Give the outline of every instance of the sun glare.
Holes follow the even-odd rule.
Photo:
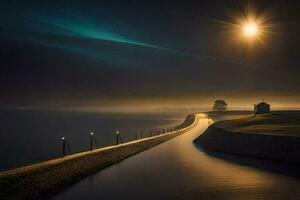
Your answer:
[[[258,25],[254,22],[250,22],[243,25],[243,31],[244,35],[248,38],[252,38],[256,36],[257,36],[259,30]]]
[[[242,9],[230,10],[227,13],[231,20],[225,21],[217,19],[207,18],[204,17],[203,19],[216,23],[221,24],[224,28],[224,37],[225,35],[224,41],[229,42],[232,47],[232,44],[242,48],[246,47],[246,49],[252,49],[258,47],[264,48],[273,43],[269,42],[274,39],[275,29],[278,29],[278,24],[276,25],[274,24],[272,15],[273,15],[272,9],[267,9],[258,11],[255,7],[249,4]]]
[[[255,10],[256,9],[249,9],[248,11],[241,14],[236,14],[233,19],[234,19],[233,25],[232,28],[233,34],[231,35],[237,43],[239,45],[243,45],[243,43],[248,47],[252,48],[255,46],[266,46],[268,42],[269,36],[269,35],[272,31],[271,22],[270,24],[271,17],[270,13],[267,12],[258,14]]]

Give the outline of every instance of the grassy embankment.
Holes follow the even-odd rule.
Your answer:
[[[269,114],[252,116],[237,119],[221,121],[217,122],[212,125],[200,136],[194,141],[196,143],[208,149],[228,153],[250,156],[298,164],[300,164],[300,111],[277,111]]]
[[[243,110],[233,110],[229,111],[222,111],[224,112],[212,111],[206,113],[206,114],[215,121],[221,121],[226,120],[237,119],[250,116],[253,115],[253,111]]]
[[[244,118],[230,120],[217,123],[216,126],[232,132],[239,133],[267,134],[269,135],[290,136],[300,137],[300,111],[277,111],[269,114],[257,115]]]
[[[64,157],[65,158],[56,159],[24,167],[21,168],[0,173],[0,200],[39,199],[44,199],[50,197],[56,193],[61,191],[67,187],[76,183],[88,176],[97,172],[102,169],[119,162],[131,156],[164,142],[185,132],[192,128],[196,125],[196,115],[189,115],[186,119],[184,123],[176,127],[174,132],[169,133],[123,144],[94,150],[92,151],[80,153]]]

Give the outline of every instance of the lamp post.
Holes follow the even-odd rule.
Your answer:
[[[116,138],[117,142],[116,142],[118,146],[119,142],[119,131],[116,131]]]
[[[93,149],[93,137],[94,133],[92,131],[90,134],[90,151],[94,150]]]
[[[62,154],[64,157],[66,153],[65,149],[66,151],[66,146],[65,137],[62,137]]]

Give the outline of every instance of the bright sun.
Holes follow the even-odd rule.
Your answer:
[[[229,39],[228,40],[248,49],[252,49],[252,48],[260,45],[267,46],[270,40],[269,36],[273,33],[275,27],[273,22],[272,24],[272,12],[269,10],[262,10],[258,13],[255,8],[249,5],[243,9],[229,12],[231,19],[230,21],[224,21],[216,19],[206,18],[215,23],[219,23],[223,25],[227,29],[223,32],[227,35],[225,40]]]
[[[243,32],[246,37],[251,38],[255,37],[258,33],[258,26],[257,24],[253,22],[250,22],[243,25]]]

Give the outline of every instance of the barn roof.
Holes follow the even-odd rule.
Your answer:
[[[269,106],[271,105],[265,102],[260,102],[262,103],[259,103],[255,106],[263,106],[264,105]]]

